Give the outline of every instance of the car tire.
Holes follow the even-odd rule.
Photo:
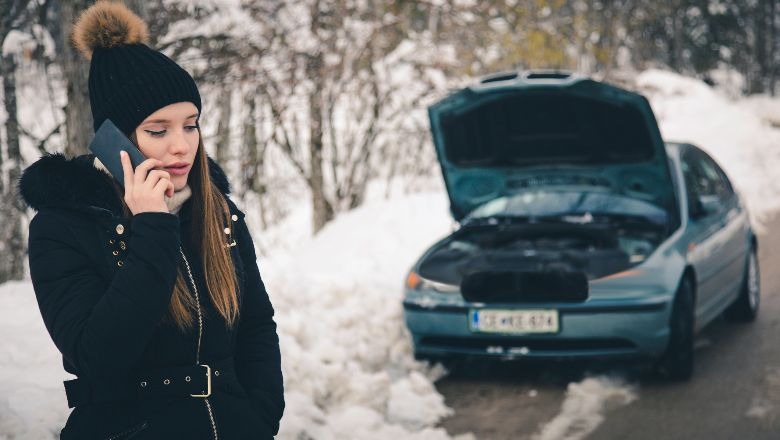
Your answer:
[[[664,380],[675,381],[686,381],[692,378],[694,362],[694,333],[695,329],[694,306],[694,294],[691,281],[687,278],[683,278],[676,293],[669,321],[669,341],[665,352],[657,362],[655,368],[656,375]]]
[[[758,257],[755,249],[751,249],[749,254],[744,277],[740,290],[739,297],[725,310],[725,316],[729,321],[746,323],[754,321],[757,317],[760,305],[760,275],[758,263]]]

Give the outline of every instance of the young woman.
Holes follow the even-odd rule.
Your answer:
[[[64,369],[78,378],[64,382],[71,413],[61,435],[61,440],[190,439],[267,439],[276,434],[284,406],[279,346],[271,304],[260,276],[252,241],[243,214],[229,198],[230,187],[223,171],[205,153],[198,124],[201,113],[201,98],[192,77],[172,60],[145,45],[146,24],[120,3],[100,1],[82,13],[73,30],[74,43],[90,61],[89,91],[95,129],[108,118],[132,139],[147,159],[133,170],[128,157],[122,156],[124,188],[92,154],[70,159],[58,154],[44,156],[24,171],[19,183],[20,196],[37,212],[29,226],[29,259],[32,282],[45,326],[63,357]]]

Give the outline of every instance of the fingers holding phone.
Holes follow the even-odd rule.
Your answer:
[[[125,186],[125,200],[133,215],[143,212],[169,212],[163,195],[173,196],[174,186],[167,171],[154,169],[154,167],[163,165],[162,161],[150,158],[145,160],[133,170],[130,158],[124,150],[120,154]]]

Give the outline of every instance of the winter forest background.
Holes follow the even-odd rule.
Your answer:
[[[400,305],[401,282],[413,259],[452,226],[428,127],[426,107],[449,92],[492,72],[536,68],[571,70],[648,94],[666,138],[696,141],[722,161],[750,202],[761,201],[763,211],[780,206],[779,190],[766,177],[778,158],[780,104],[775,100],[780,52],[780,13],[776,0],[193,0],[125,1],[150,25],[151,47],[162,50],[193,74],[203,97],[202,133],[208,153],[228,171],[236,202],[246,211],[279,324],[287,403],[280,438],[450,438],[436,423],[451,413],[431,383],[443,371],[412,360]],[[0,0],[0,40],[2,44],[0,110],[0,340],[0,438],[52,439],[67,419],[58,355],[42,326],[26,269],[26,231],[31,215],[16,197],[15,184],[22,170],[45,153],[85,154],[93,132],[86,85],[89,65],[68,43],[69,24],[91,0]]]
[[[311,228],[315,233],[338,214],[361,205],[371,181],[392,181],[398,177],[432,176],[437,172],[427,127],[426,105],[473,78],[498,71],[528,68],[568,69],[629,86],[638,71],[660,66],[713,83],[725,83],[734,95],[776,92],[780,13],[775,0],[679,0],[657,1],[619,0],[375,0],[178,0],[150,1],[132,0],[127,3],[150,24],[151,46],[164,51],[194,74],[204,96],[203,132],[210,155],[230,171],[237,198],[257,202],[260,226],[267,229],[290,214],[290,200],[308,200],[311,206]],[[3,95],[0,162],[2,211],[0,282],[23,277],[25,212],[14,198],[14,183],[21,170],[44,152],[63,151],[70,155],[86,153],[92,130],[86,82],[89,65],[68,44],[69,23],[91,1],[0,0]],[[410,190],[416,180],[403,179]]]

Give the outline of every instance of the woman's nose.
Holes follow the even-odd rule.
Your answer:
[[[188,151],[189,147],[183,131],[179,129],[171,138],[171,143],[168,149],[174,154],[186,153]]]

